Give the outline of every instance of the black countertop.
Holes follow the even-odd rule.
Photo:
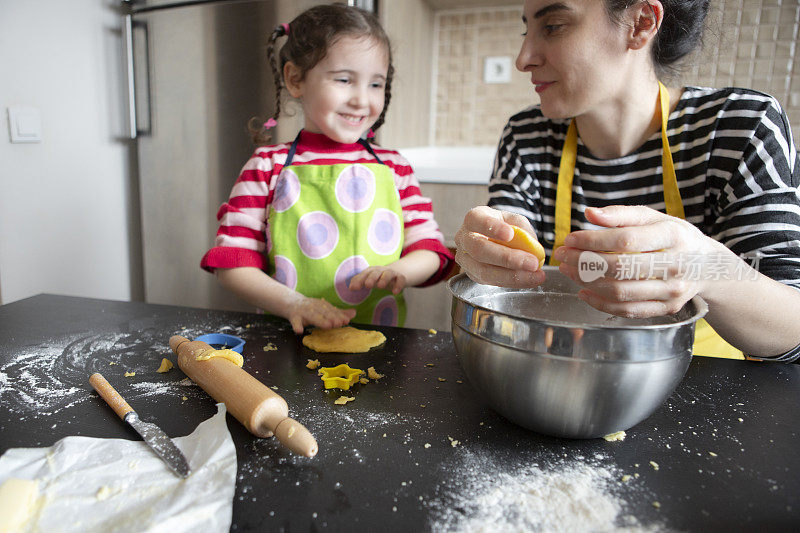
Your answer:
[[[176,361],[167,344],[173,333],[192,338],[204,333],[228,332],[245,338],[244,368],[286,398],[292,416],[307,426],[319,443],[320,453],[312,459],[293,456],[272,439],[255,439],[230,415],[227,422],[237,448],[238,470],[232,530],[311,531],[326,529],[356,531],[446,530],[471,524],[491,514],[485,495],[493,490],[507,499],[509,490],[529,490],[543,475],[582,471],[602,484],[601,499],[620,505],[619,515],[644,527],[698,531],[727,528],[738,530],[797,530],[800,525],[800,463],[797,413],[800,406],[800,366],[695,358],[679,388],[655,414],[629,431],[622,442],[564,440],[539,435],[514,425],[493,412],[463,379],[450,333],[375,326],[388,337],[385,345],[363,355],[317,354],[304,347],[285,321],[261,315],[48,295],[40,295],[0,307],[0,454],[9,448],[48,446],[69,435],[137,439],[90,388],[88,375],[101,371],[146,421],[155,422],[172,437],[185,435],[216,412],[214,401],[199,388],[178,383],[186,376],[177,368],[163,375],[155,372],[163,356]],[[346,362],[363,370],[372,365],[386,377],[351,391],[356,400],[340,407],[332,402],[340,393],[324,390],[318,375],[304,367],[308,359],[319,359],[324,367]],[[530,517],[530,509],[519,509],[520,521]]]

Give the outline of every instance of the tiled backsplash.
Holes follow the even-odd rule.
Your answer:
[[[512,68],[510,83],[494,84],[483,83],[483,63],[486,56],[511,56],[513,62],[521,46],[523,28],[520,5],[439,11],[435,15],[434,117],[431,123],[433,144],[443,146],[496,145],[507,118],[517,111],[539,101],[527,75]],[[748,87],[774,95],[788,113],[797,146],[800,135],[800,65],[797,61],[800,35],[800,0],[715,0],[711,5],[704,47],[691,62],[696,66],[686,69],[680,79],[681,84],[718,87],[733,86]]]
[[[524,29],[521,19],[521,4],[505,8],[479,8],[437,12],[435,18],[435,35],[434,44],[436,53],[434,77],[435,93],[435,121],[432,137],[435,145],[448,146],[479,145],[496,145],[508,117],[534,102],[538,102],[538,96],[530,83],[530,76],[512,67],[511,82],[503,84],[488,84],[483,82],[483,61],[488,56],[510,56],[513,62],[519,50]]]

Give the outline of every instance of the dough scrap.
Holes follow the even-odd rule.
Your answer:
[[[381,332],[362,330],[349,326],[339,328],[327,329],[314,329],[311,334],[305,336],[302,340],[303,345],[317,352],[324,353],[329,352],[352,353],[362,353],[382,344],[387,340]]]
[[[355,399],[355,397],[339,396],[335,401],[334,399],[334,404],[340,405],[344,405],[348,402],[356,400]]]
[[[491,238],[488,240],[511,248],[523,250],[536,256],[539,263],[539,269],[543,265],[545,258],[545,252],[543,247],[531,234],[519,227],[512,225],[514,235],[510,241],[502,241]]]
[[[15,478],[8,478],[0,487],[0,532],[22,531],[35,513],[38,497],[38,481]]]
[[[625,439],[626,435],[625,431],[618,431],[604,436],[603,438],[607,441],[611,442],[618,441],[622,441]]]
[[[319,368],[321,364],[321,362],[317,359],[311,360],[313,359],[308,359],[308,362],[306,366],[308,369],[313,370]]]
[[[208,360],[212,358],[219,357],[226,359],[241,367],[243,366],[243,357],[239,353],[229,349],[222,349],[220,350],[209,350],[201,353],[196,356],[196,360],[201,361]]]
[[[124,374],[125,377],[132,377],[136,375],[135,371],[126,371]]]
[[[369,379],[378,380],[383,377],[384,377],[384,375],[377,372],[373,366],[369,367],[367,371],[367,375]]]
[[[173,368],[173,364],[170,360],[166,358],[162,358],[161,364],[157,370],[158,373],[165,373],[172,369]]]

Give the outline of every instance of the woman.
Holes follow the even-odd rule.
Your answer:
[[[705,324],[698,324],[695,354],[789,361],[800,358],[800,200],[798,193],[800,164],[785,114],[773,97],[745,89],[666,88],[658,81],[699,44],[709,1],[703,0],[525,0],[524,9],[525,37],[515,66],[528,74],[542,102],[510,118],[499,146],[490,187],[490,206],[471,209],[456,237],[456,261],[476,282],[519,288],[538,286],[545,279],[535,256],[487,240],[511,240],[513,223],[537,235],[553,265],[583,287],[578,295],[592,307],[620,316],[649,317],[674,313],[697,294],[710,305]],[[581,259],[607,264],[607,271],[597,279],[581,269]]]

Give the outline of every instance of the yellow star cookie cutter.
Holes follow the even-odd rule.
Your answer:
[[[338,388],[344,390],[349,390],[350,386],[354,384],[365,371],[356,368],[352,368],[345,364],[341,364],[335,367],[324,367],[319,369],[319,373],[324,384],[325,389]]]

